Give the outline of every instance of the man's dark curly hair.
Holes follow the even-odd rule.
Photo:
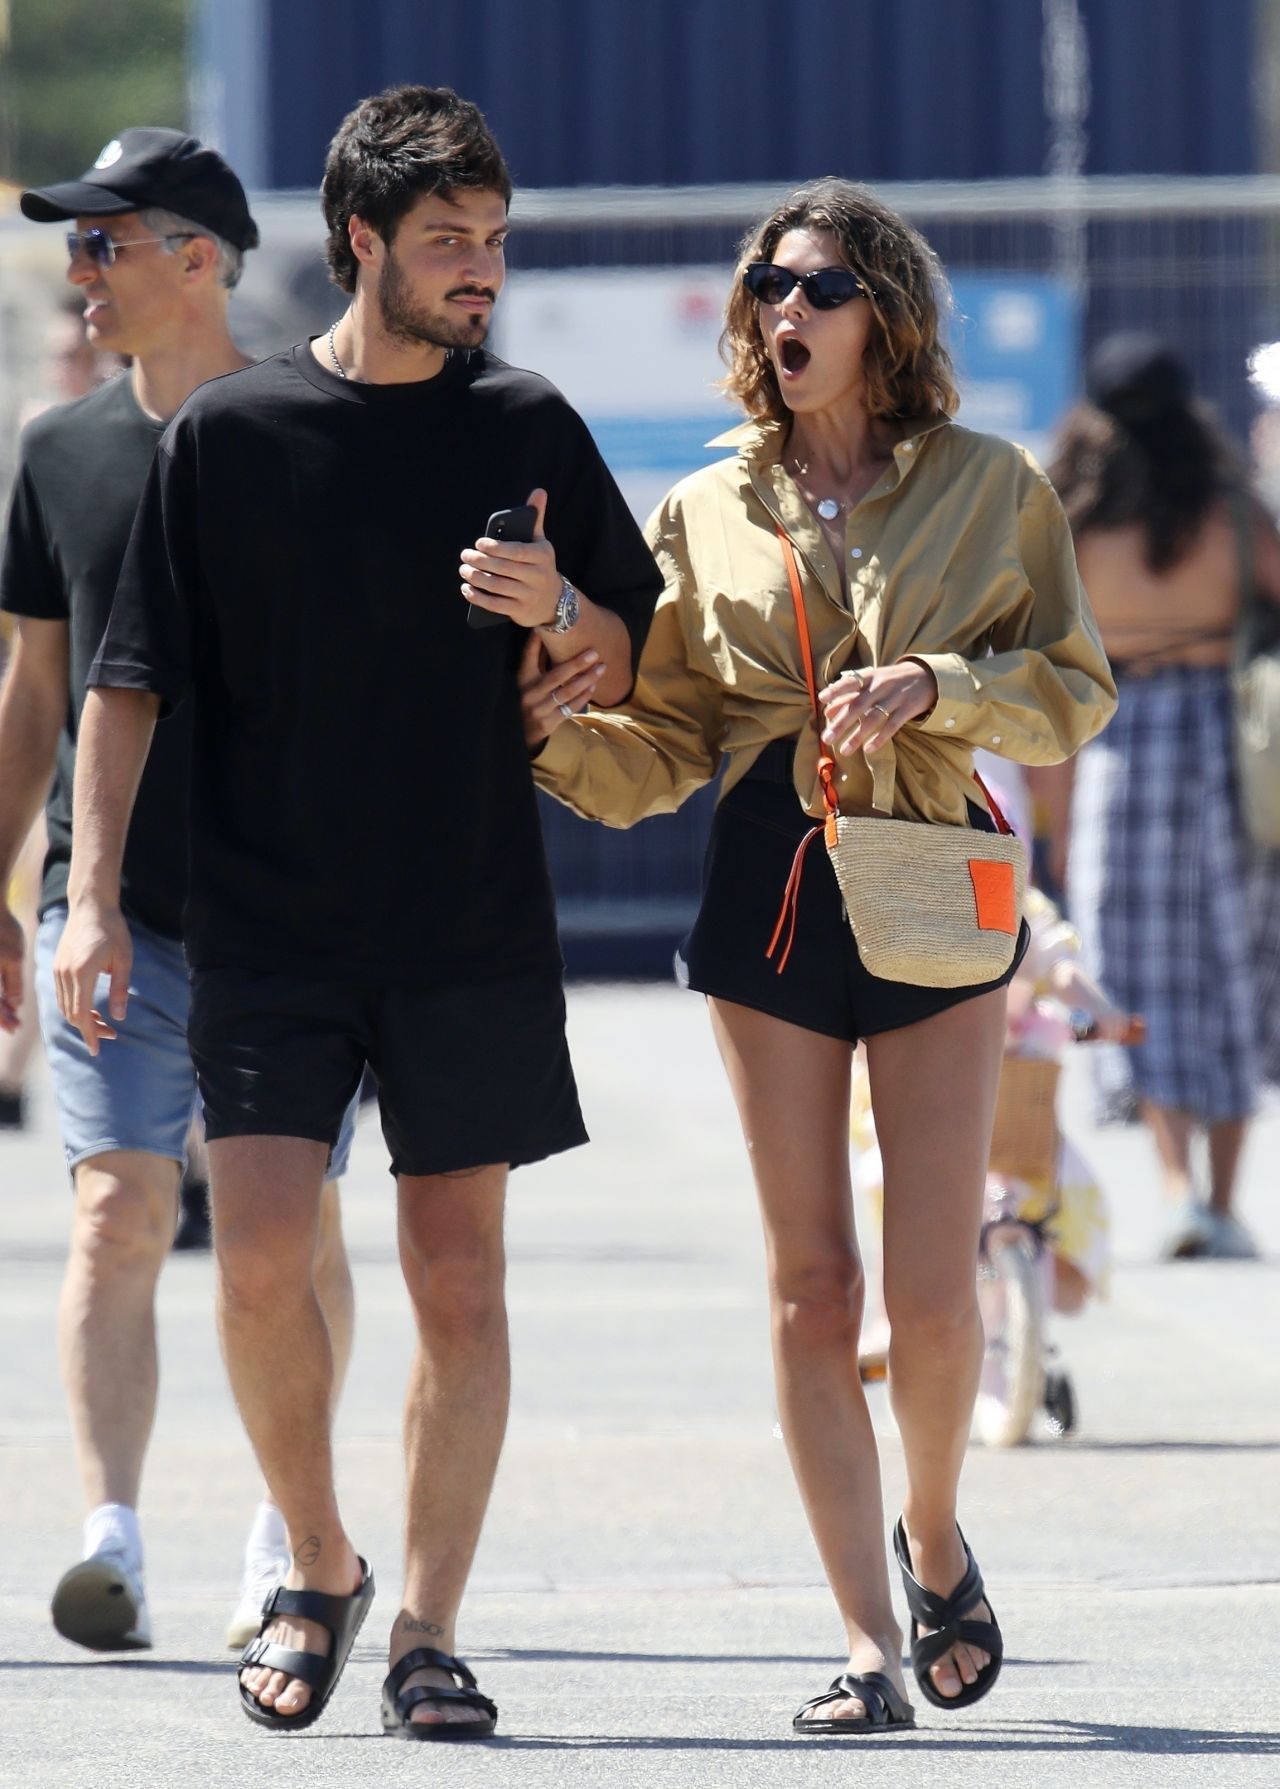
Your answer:
[[[354,215],[373,227],[389,247],[404,215],[425,195],[435,193],[447,198],[460,189],[499,192],[509,206],[513,188],[506,164],[479,108],[447,88],[399,85],[363,100],[344,118],[328,150],[321,191],[329,234],[326,250],[332,281],[347,293],[355,291],[358,264],[349,244],[348,223]]]

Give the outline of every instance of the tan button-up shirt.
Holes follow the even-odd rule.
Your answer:
[[[736,454],[681,480],[651,519],[646,533],[666,581],[629,700],[619,710],[589,713],[557,727],[534,764],[536,781],[579,813],[619,827],[676,807],[726,763],[723,789],[732,788],[769,741],[798,737],[794,776],[800,802],[815,817],[824,812],[817,772],[817,740],[777,524],[785,526],[798,554],[819,689],[845,668],[881,666],[912,657],[931,667],[940,690],[936,706],[872,756],[842,764],[841,809],[967,825],[966,799],[978,799],[971,754],[976,745],[1027,764],[1058,763],[1100,731],[1115,708],[1115,688],[1076,568],[1069,528],[1056,495],[1029,453],[1005,441],[938,420],[918,427],[894,449],[893,464],[846,517],[843,578],[832,548],[780,460],[785,432],[779,424],[747,422],[710,444],[736,447]]]

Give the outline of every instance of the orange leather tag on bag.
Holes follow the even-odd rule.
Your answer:
[[[978,929],[1016,935],[1018,927],[1014,870],[1012,864],[988,860],[970,860],[968,865],[975,894]]]

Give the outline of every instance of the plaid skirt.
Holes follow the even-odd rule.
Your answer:
[[[1147,1019],[1147,1040],[1141,1047],[1091,1046],[1097,1122],[1130,1119],[1142,1099],[1188,1112],[1204,1125],[1244,1117],[1253,1109],[1260,1076],[1262,959],[1270,948],[1269,984],[1280,992],[1280,884],[1274,852],[1256,861],[1242,826],[1235,776],[1233,697],[1229,670],[1170,666],[1148,676],[1122,679],[1118,711],[1105,733],[1079,754],[1075,787],[1069,877],[1070,913],[1082,937],[1085,964],[1115,1003]]]

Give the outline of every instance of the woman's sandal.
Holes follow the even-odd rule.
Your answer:
[[[900,1694],[887,1676],[876,1671],[860,1675],[843,1674],[833,1682],[829,1691],[813,1698],[802,1706],[793,1719],[793,1728],[802,1733],[825,1735],[855,1735],[915,1728],[914,1709]],[[803,1718],[812,1711],[836,1700],[857,1699],[863,1703],[865,1715],[855,1718],[814,1720]]]
[[[382,1726],[385,1734],[410,1740],[451,1742],[490,1737],[496,1729],[498,1707],[479,1691],[473,1674],[461,1659],[432,1648],[422,1647],[409,1652],[395,1664],[385,1681],[382,1693]],[[412,1711],[421,1705],[441,1709],[460,1705],[480,1712],[485,1718],[478,1720],[425,1722],[412,1720]],[[404,1690],[406,1679],[423,1668],[447,1672],[454,1680],[454,1687],[419,1685]]]
[[[242,1708],[249,1719],[275,1732],[301,1731],[314,1723],[324,1711],[339,1680],[355,1640],[371,1606],[375,1591],[373,1575],[365,1559],[359,1559],[363,1577],[359,1589],[347,1597],[277,1586],[265,1601],[259,1635],[245,1647],[237,1670],[261,1666],[307,1683],[313,1693],[305,1708],[295,1714],[283,1715],[261,1704],[240,1680],[239,1687]],[[332,1645],[327,1655],[292,1650],[264,1637],[266,1629],[277,1619],[287,1617],[310,1621],[328,1629]]]
[[[1003,1639],[992,1609],[988,1620],[966,1618],[964,1612],[986,1599],[982,1575],[962,1532],[960,1537],[965,1549],[966,1570],[951,1594],[943,1597],[925,1588],[913,1575],[904,1527],[900,1517],[894,1531],[894,1549],[901,1571],[911,1618],[911,1664],[921,1692],[932,1705],[944,1709],[956,1709],[973,1704],[992,1689],[1003,1662]],[[973,1684],[965,1684],[954,1697],[939,1692],[929,1670],[959,1642],[989,1654],[989,1663],[980,1670]],[[918,1639],[918,1626],[936,1630]]]

